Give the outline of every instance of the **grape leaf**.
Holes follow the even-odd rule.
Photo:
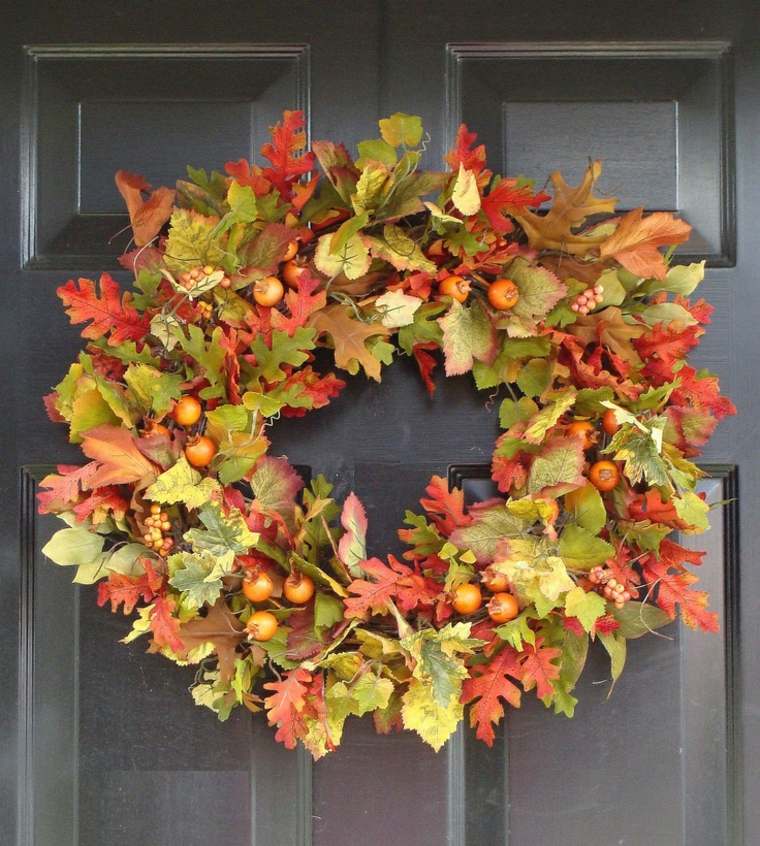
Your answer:
[[[532,462],[528,479],[528,492],[533,495],[556,496],[565,493],[584,484],[586,480],[582,472],[585,465],[585,458],[581,439],[557,437],[547,441],[542,450]]]
[[[414,314],[422,304],[422,300],[417,297],[407,295],[400,290],[387,292],[376,299],[375,305],[380,311],[382,324],[389,328],[397,328],[414,323]]]
[[[451,699],[444,705],[439,704],[433,696],[430,684],[413,678],[403,696],[402,714],[403,724],[406,729],[413,730],[436,751],[439,751],[456,729],[463,715],[463,707],[457,694],[452,695]]]
[[[205,604],[213,605],[223,590],[222,575],[228,575],[231,571],[231,567],[226,570],[218,565],[222,562],[206,554],[200,554],[181,552],[169,557],[169,566],[174,575],[169,580],[170,584],[185,595],[186,600],[190,607],[199,608]]]
[[[264,456],[258,463],[250,481],[251,487],[255,497],[253,505],[256,509],[265,512],[271,511],[276,512],[287,521],[292,519],[296,496],[303,487],[303,480],[285,458],[278,458],[270,456]]]
[[[187,462],[183,454],[170,468],[160,475],[145,492],[145,497],[151,501],[170,504],[181,502],[191,510],[199,508],[210,500],[219,487],[218,483],[212,478],[204,477]]]
[[[338,545],[338,554],[342,562],[355,579],[362,575],[361,563],[366,559],[366,543],[367,521],[365,509],[357,496],[352,491],[344,502],[340,520],[345,532]]]
[[[458,548],[471,550],[481,564],[490,562],[496,553],[499,543],[507,538],[519,536],[522,532],[524,527],[523,521],[511,514],[503,503],[488,508],[480,509],[475,512],[473,521],[469,525],[456,528],[450,535],[450,539]]]
[[[419,116],[411,115],[399,112],[379,121],[380,132],[383,140],[393,148],[403,145],[412,149],[419,144],[422,138],[423,132],[422,120]]]
[[[470,307],[453,300],[449,312],[437,321],[443,333],[443,348],[445,359],[445,371],[447,376],[458,375],[470,371],[475,360],[491,363],[497,351],[497,340],[495,328],[479,301],[475,300]]]
[[[169,233],[166,243],[164,263],[171,272],[182,273],[203,265],[220,266],[226,254],[219,235],[214,232],[217,221],[213,218],[208,218],[192,210],[184,209],[175,209],[171,217]]]
[[[368,245],[360,234],[355,234],[347,239],[340,247],[333,252],[331,244],[333,235],[328,234],[320,237],[314,257],[314,263],[318,270],[326,276],[333,278],[343,273],[347,279],[354,280],[365,275],[369,269],[371,262]]]
[[[124,380],[145,414],[152,412],[159,418],[166,414],[174,401],[180,397],[182,393],[181,385],[184,381],[182,375],[163,372],[150,365],[137,363],[131,363],[124,374]]]
[[[194,552],[211,556],[217,559],[218,566],[226,571],[231,568],[235,555],[247,553],[259,541],[259,535],[250,531],[242,514],[236,509],[232,509],[225,516],[220,505],[214,502],[208,502],[201,507],[197,516],[204,528],[192,528],[186,531],[183,537],[191,546]]]
[[[511,310],[511,314],[532,321],[545,317],[566,294],[567,289],[564,283],[548,269],[530,264],[522,259],[516,259],[510,267],[509,275],[519,289],[519,300]]]

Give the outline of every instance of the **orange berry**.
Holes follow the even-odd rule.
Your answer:
[[[602,427],[608,435],[612,436],[619,430],[620,425],[617,421],[615,413],[612,409],[607,409],[602,416]]]
[[[212,460],[217,450],[216,444],[207,436],[202,436],[188,444],[185,448],[185,456],[190,464],[198,468],[207,466]]]
[[[202,407],[199,401],[193,396],[185,396],[176,402],[172,414],[175,421],[182,426],[187,427],[194,425],[200,418],[202,411]]]
[[[605,492],[612,490],[618,483],[620,479],[620,473],[617,466],[612,461],[606,460],[602,460],[593,464],[589,471],[588,477],[592,484],[600,491]]]
[[[469,281],[458,276],[448,276],[439,284],[439,291],[442,295],[446,295],[461,303],[465,302],[470,292],[471,286]]]
[[[284,293],[284,288],[280,280],[275,276],[269,276],[257,281],[254,285],[253,294],[255,300],[259,305],[267,307],[272,307],[282,300]]]
[[[508,577],[503,573],[487,568],[482,575],[482,580],[486,588],[493,593],[503,592],[508,588],[510,583]]]
[[[482,595],[479,585],[472,583],[465,583],[457,586],[453,592],[453,597],[452,604],[454,608],[459,614],[466,615],[472,614],[479,609],[482,603]]]
[[[519,615],[519,605],[517,600],[511,593],[503,592],[495,594],[489,602],[487,608],[489,616],[495,623],[504,623],[514,619]]]
[[[307,270],[306,266],[299,264],[293,259],[284,263],[282,269],[282,275],[285,282],[290,288],[297,288],[301,277]]]
[[[272,639],[276,633],[279,626],[277,619],[271,612],[262,610],[252,614],[247,623],[246,628],[248,633],[252,639],[262,642],[268,641]]]
[[[271,596],[274,588],[273,579],[265,572],[261,571],[250,578],[244,578],[242,585],[242,589],[243,593],[248,600],[253,603],[265,601]]]
[[[569,424],[567,428],[567,434],[573,437],[578,437],[582,439],[584,450],[590,449],[594,443],[595,430],[593,425],[589,421],[577,420]]]
[[[292,603],[298,605],[302,605],[307,603],[311,599],[315,592],[315,586],[313,580],[308,576],[294,570],[286,579],[283,585],[283,592],[287,600]]]
[[[519,300],[519,290],[516,284],[510,279],[504,278],[497,280],[490,285],[488,289],[488,298],[489,302],[494,309],[501,310],[508,310],[514,307]]]

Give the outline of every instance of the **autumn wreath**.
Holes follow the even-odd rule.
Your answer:
[[[378,732],[405,727],[439,750],[468,710],[476,735],[490,745],[506,704],[519,707],[522,692],[534,691],[546,706],[572,717],[576,701],[572,693],[594,639],[610,654],[612,683],[622,671],[628,642],[680,616],[687,625],[713,631],[719,623],[690,568],[704,556],[680,545],[672,534],[705,532],[709,505],[694,489],[702,473],[692,461],[732,404],[720,396],[717,378],[686,363],[712,311],[704,301],[687,300],[702,279],[705,264],[672,265],[673,246],[686,241],[691,227],[668,212],[613,214],[615,201],[592,193],[601,168],[593,162],[576,188],[552,173],[550,197],[525,180],[493,176],[474,134],[461,126],[443,172],[420,170],[424,131],[419,118],[399,113],[379,122],[381,138],[360,143],[355,161],[343,145],[321,140],[306,148],[302,114],[288,111],[262,150],[267,166],[229,161],[224,174],[188,168],[188,179],[153,192],[141,176],[119,171],[115,180],[129,211],[135,248],[119,260],[135,277],[135,291],[123,294],[110,275],[68,282],[57,290],[72,323],[85,323],[86,347],[45,402],[51,419],[65,422],[89,463],[62,467],[41,482],[39,508],[66,521],[43,550],[56,564],[76,565],[75,583],[97,583],[98,603],[136,616],[126,642],[148,635],[150,651],[196,669],[191,695],[224,719],[237,704],[265,713],[279,740],[291,748],[300,740],[316,758],[338,746],[347,716],[372,713]],[[430,393],[440,352],[447,377],[471,372],[478,391],[504,392],[491,470],[501,496],[469,505],[439,477],[431,479],[419,514],[406,512],[403,559],[366,557],[366,514],[355,493],[338,505],[324,477],[305,485],[285,458],[268,456],[267,428],[280,416],[301,416],[326,405],[345,385],[334,373],[317,370],[313,350],[328,347],[337,368],[377,380],[396,355],[413,356]]]

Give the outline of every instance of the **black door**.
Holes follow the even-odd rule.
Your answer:
[[[760,497],[760,458],[755,437],[760,273],[755,253],[760,202],[760,11],[753,2],[605,3],[387,2],[87,2],[68,4],[29,1],[3,16],[1,237],[3,349],[2,580],[0,617],[2,842],[24,846],[117,846],[346,844],[566,846],[712,846],[760,843],[760,685],[760,653],[755,646],[760,599],[760,540],[754,512]],[[631,207],[678,210],[696,227],[689,250],[710,259],[705,294],[718,308],[697,361],[717,373],[741,415],[723,426],[709,449],[706,491],[713,500],[741,498],[714,516],[703,577],[721,613],[721,634],[709,637],[670,627],[667,637],[638,640],[611,701],[605,701],[608,666],[600,654],[591,658],[574,721],[553,717],[537,702],[512,712],[492,751],[461,731],[437,756],[409,734],[377,737],[367,722],[349,724],[342,749],[313,766],[305,754],[278,749],[263,721],[238,712],[225,725],[195,706],[185,690],[190,678],[135,646],[117,645],[128,623],[96,608],[91,589],[70,585],[68,572],[49,566],[39,555],[53,519],[35,516],[34,486],[52,462],[79,457],[45,416],[40,398],[57,381],[81,342],[60,312],[54,289],[68,278],[116,267],[120,242],[108,241],[125,223],[111,176],[118,166],[145,173],[154,184],[171,183],[188,162],[207,167],[252,154],[282,108],[305,108],[313,136],[355,141],[374,134],[376,118],[396,110],[422,115],[431,136],[427,165],[435,166],[461,119],[479,132],[496,171],[542,176],[558,166],[575,179],[590,156],[608,159],[603,188]],[[473,496],[497,426],[466,380],[448,380],[430,402],[411,367],[399,362],[377,386],[357,377],[329,408],[275,432],[275,449],[337,481],[339,495],[356,489],[368,507],[373,550],[388,550],[405,508],[413,506],[430,475],[453,469]]]

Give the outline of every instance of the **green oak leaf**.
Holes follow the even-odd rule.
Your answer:
[[[311,328],[298,327],[291,337],[287,332],[276,330],[272,333],[271,342],[271,348],[266,344],[262,336],[257,336],[250,346],[256,357],[256,365],[253,372],[258,377],[262,377],[269,382],[283,380],[287,375],[282,369],[282,365],[287,364],[297,367],[308,360],[308,351],[314,348],[315,329]]]

